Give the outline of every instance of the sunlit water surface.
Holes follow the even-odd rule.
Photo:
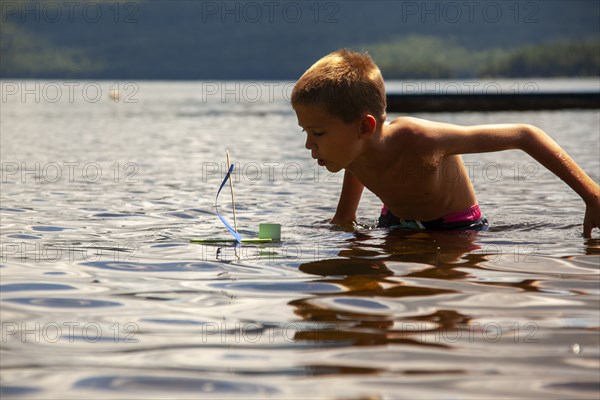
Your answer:
[[[333,228],[326,222],[334,212],[342,178],[317,167],[304,147],[304,136],[286,99],[289,83],[120,82],[118,102],[107,96],[115,82],[73,87],[71,99],[68,83],[30,82],[2,100],[1,283],[2,338],[0,355],[2,398],[481,398],[597,398],[599,391],[599,283],[600,239],[582,239],[583,202],[568,187],[521,151],[465,156],[483,211],[490,221],[490,231],[474,234],[394,232],[374,228],[380,205],[376,197],[366,192],[359,210],[360,227],[353,233]],[[599,178],[599,111],[545,112],[424,114],[420,117],[461,124],[523,122],[538,125],[554,137],[597,182]],[[282,223],[281,243],[234,246],[190,244],[191,238],[227,238],[228,234],[214,212],[215,195],[225,171],[225,149],[237,166],[234,178],[237,223],[243,236],[256,237],[259,223]],[[219,197],[220,210],[232,221],[229,191]]]

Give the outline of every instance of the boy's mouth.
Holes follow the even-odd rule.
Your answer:
[[[315,159],[317,162],[319,166],[324,166],[325,164],[325,160],[315,157],[317,156],[311,155],[313,159]]]

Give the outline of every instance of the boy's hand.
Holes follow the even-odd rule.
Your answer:
[[[354,220],[350,219],[345,219],[333,217],[330,221],[331,224],[335,225],[341,229],[341,230],[350,232],[354,231],[354,230],[356,223]]]
[[[596,198],[596,199],[586,205],[586,210],[584,218],[583,231],[583,236],[586,238],[591,238],[591,235],[593,228],[600,228],[600,198]]]

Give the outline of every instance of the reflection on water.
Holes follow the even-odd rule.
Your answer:
[[[359,210],[361,227],[353,231],[334,229],[324,222],[333,213],[341,180],[311,164],[294,116],[284,100],[249,105],[201,101],[197,83],[140,83],[140,103],[51,104],[10,102],[2,106],[2,182],[0,292],[2,323],[0,395],[4,398],[423,398],[598,398],[600,239],[581,239],[582,203],[559,181],[539,169],[531,182],[529,158],[517,152],[466,158],[484,212],[492,224],[489,232],[456,234],[373,229],[380,202],[367,192]],[[536,124],[547,130],[598,180],[598,113],[573,112],[422,115],[426,117],[465,124],[520,121]],[[213,212],[214,194],[221,180],[225,146],[239,164],[235,179],[238,223],[244,236],[255,236],[259,222],[279,222],[283,226],[281,243],[235,246],[190,244],[188,239],[228,236]],[[225,203],[219,206],[226,215],[232,209]]]

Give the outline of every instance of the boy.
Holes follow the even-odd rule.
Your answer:
[[[337,224],[352,224],[356,219],[356,211],[364,187],[368,188],[383,201],[384,205],[379,221],[379,227],[395,227],[444,230],[485,230],[488,222],[482,217],[473,188],[460,154],[520,149],[526,152],[570,186],[586,203],[583,231],[585,237],[591,237],[592,229],[600,226],[600,188],[548,135],[536,127],[523,124],[460,126],[401,116],[386,126],[386,98],[383,79],[378,68],[368,55],[341,49],[324,57],[307,70],[297,82],[292,92],[291,101],[300,125],[307,134],[306,147],[321,166],[325,166],[330,172],[345,171],[342,189],[336,212],[331,222]]]

